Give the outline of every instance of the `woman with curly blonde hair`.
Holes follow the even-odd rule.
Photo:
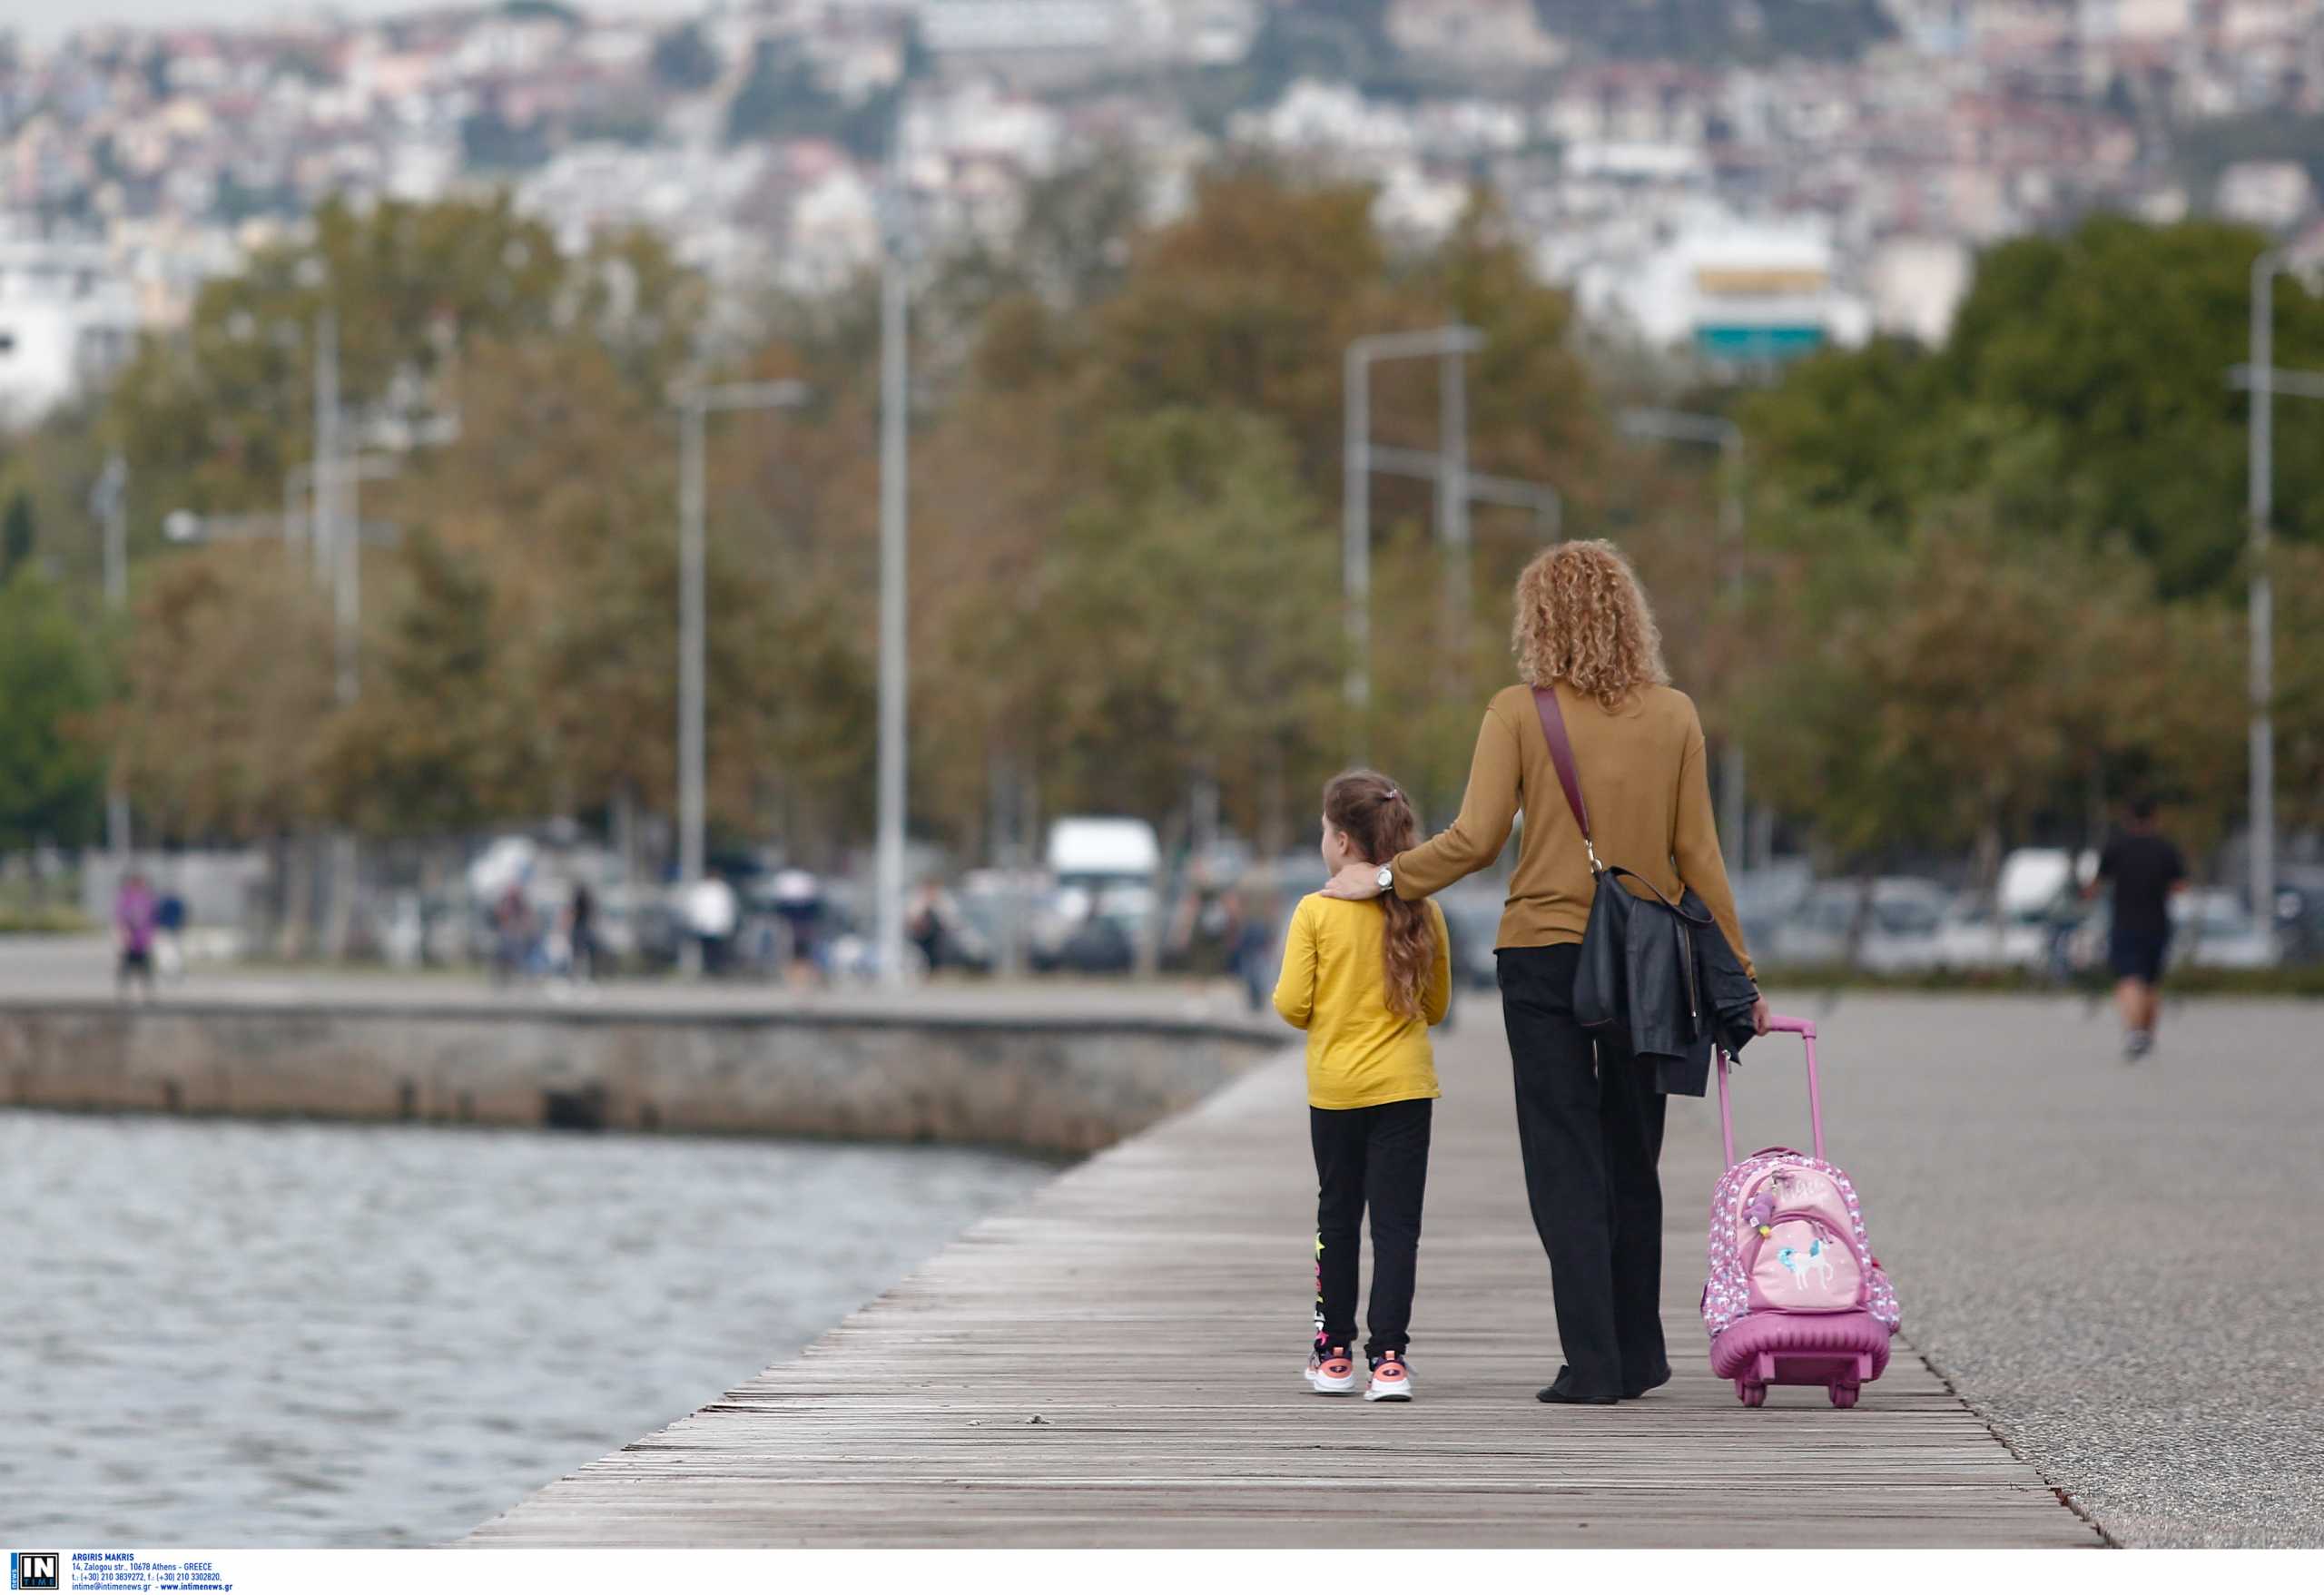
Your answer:
[[[1670,1377],[1659,1316],[1662,1206],[1658,1168],[1667,1105],[1654,1077],[1611,1033],[1584,1030],[1573,1014],[1574,980],[1596,883],[1581,828],[1564,799],[1533,694],[1551,691],[1565,724],[1600,858],[1621,863],[1673,900],[1689,887],[1708,907],[1747,973],[1752,972],[1712,820],[1702,728],[1691,700],[1670,686],[1651,609],[1629,564],[1607,541],[1562,542],[1535,557],[1516,583],[1512,646],[1522,682],[1498,692],[1487,704],[1461,811],[1450,828],[1379,866],[1352,866],[1334,876],[1328,895],[1420,900],[1495,861],[1521,808],[1527,819],[1498,934],[1496,960],[1512,1061],[1520,1143],[1532,1216],[1550,1261],[1564,1365],[1539,1400],[1600,1405],[1641,1395]],[[1765,1029],[1764,999],[1753,1018]]]

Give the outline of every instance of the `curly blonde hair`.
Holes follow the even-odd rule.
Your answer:
[[[1573,540],[1556,545],[1535,557],[1519,576],[1515,589],[1512,644],[1521,674],[1529,684],[1541,688],[1560,680],[1612,709],[1646,685],[1668,684],[1659,630],[1646,596],[1630,564],[1610,543],[1601,540]]]

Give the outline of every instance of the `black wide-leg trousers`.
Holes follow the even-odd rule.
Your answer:
[[[1587,1397],[1631,1394],[1662,1382],[1669,1371],[1659,1313],[1663,1206],[1658,1171],[1667,1105],[1649,1071],[1609,1031],[1587,1031],[1575,1020],[1572,997],[1581,949],[1566,945],[1499,949],[1496,957],[1512,1067],[1521,1151],[1532,1218],[1551,1266],[1558,1333],[1568,1369],[1559,1382],[1561,1393]]]

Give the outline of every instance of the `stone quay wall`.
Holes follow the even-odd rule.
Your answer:
[[[1101,1148],[1197,1101],[1294,1038],[1234,1024],[1121,1017],[894,1016],[856,1013],[552,1009],[471,1004],[443,1007],[76,1001],[0,1001],[0,1103],[56,1109],[422,1122],[983,1144],[1069,1156]]]

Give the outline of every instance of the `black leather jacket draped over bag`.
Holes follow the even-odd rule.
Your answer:
[[[1620,881],[1640,879],[1627,870],[1610,866],[1599,872],[1574,989],[1574,1015],[1584,1027],[1615,1026],[1636,1057],[1655,1065],[1659,1092],[1705,1096],[1714,1044],[1737,1056],[1751,1038],[1758,989],[1703,901],[1690,887],[1673,904],[1646,883],[1644,898],[1623,887]]]

